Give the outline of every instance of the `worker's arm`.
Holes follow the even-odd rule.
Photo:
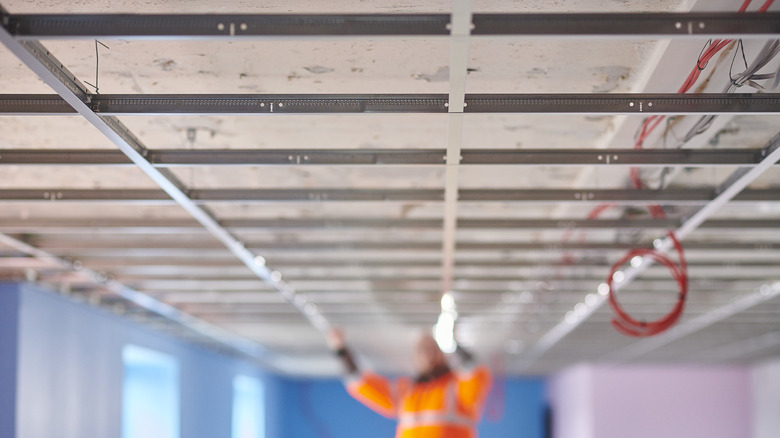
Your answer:
[[[351,396],[369,408],[382,415],[389,418],[395,418],[397,410],[397,403],[393,389],[389,380],[381,376],[368,372],[361,373],[358,368],[351,352],[347,347],[342,333],[336,329],[329,333],[328,343],[340,359],[347,373],[345,383],[347,390]]]
[[[473,355],[467,350],[458,345],[455,352],[458,362],[458,389],[457,387],[458,398],[462,406],[478,420],[481,415],[485,400],[490,389],[492,378],[491,372],[487,366],[478,364]]]

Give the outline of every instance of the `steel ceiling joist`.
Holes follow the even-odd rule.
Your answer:
[[[449,36],[448,26],[450,21],[450,14],[291,14],[287,15],[271,14],[66,14],[13,14],[8,17],[6,26],[14,36],[21,39],[68,38],[161,38],[165,39],[188,38],[273,37],[290,36]]]
[[[602,202],[629,204],[645,203],[678,204],[687,205],[701,203],[707,203],[715,197],[716,191],[712,189],[680,189],[646,190],[600,189],[583,189],[577,190],[559,189],[460,189],[460,202],[489,202],[493,201],[508,202]],[[733,201],[753,201],[768,202],[780,200],[780,190],[762,189],[760,190],[747,190],[735,197]]]
[[[649,202],[670,205],[689,205],[706,204],[716,196],[716,189],[637,190],[627,189],[459,189],[459,202],[525,202],[536,203],[565,202],[598,203],[607,202],[628,205],[644,204]],[[185,192],[193,203],[241,202],[245,203],[262,202],[443,202],[444,192],[440,189],[190,189]],[[62,202],[155,203],[175,201],[164,191],[149,189],[8,189],[0,192],[0,201],[49,202],[53,201]],[[744,190],[732,200],[736,202],[780,202],[780,190],[766,189]]]
[[[726,304],[699,315],[673,327],[669,330],[655,337],[641,340],[617,351],[610,352],[605,359],[615,362],[629,361],[660,348],[689,335],[759,305],[763,304],[780,296],[780,282],[774,281],[769,281],[749,293],[736,298]]]
[[[550,14],[475,14],[473,19],[474,27],[471,35],[564,36],[638,36],[672,38],[707,35],[712,36],[736,35],[741,36],[771,36],[780,32],[780,13],[689,13],[604,13]]]
[[[504,165],[531,166],[542,165],[551,167],[568,166],[630,166],[634,167],[651,166],[676,167],[750,166],[761,162],[763,150],[757,148],[735,149],[718,149],[547,149],[461,149],[460,154],[460,165]],[[247,150],[213,149],[187,150],[159,150],[147,150],[147,159],[156,167],[292,165],[298,166],[319,165],[444,165],[446,154],[445,149],[281,149]],[[0,165],[82,165],[101,166],[134,165],[121,151],[98,149],[5,149],[0,151]]]
[[[383,241],[377,242],[355,241],[323,242],[279,241],[249,241],[244,243],[247,248],[259,250],[278,251],[368,251],[372,250],[393,251],[432,251],[441,249],[441,242],[425,241]],[[127,240],[37,239],[35,243],[46,249],[71,249],[74,254],[86,253],[90,250],[104,250],[116,248],[118,253],[128,253],[135,249],[191,250],[196,249],[204,251],[220,249],[219,244],[212,241],[196,241],[190,240],[166,241],[158,239],[141,242],[137,239]],[[457,242],[457,249],[464,251],[622,251],[641,246],[653,246],[649,243],[623,242],[548,243],[508,242]],[[780,243],[743,241],[745,242],[686,242],[686,250],[760,251],[780,251]]]
[[[371,282],[374,286],[383,285],[389,287],[400,282],[435,282],[440,280],[440,276],[434,273],[429,275],[401,275],[389,274],[383,275],[375,274],[366,275],[320,274],[295,275],[295,281],[303,287],[306,282],[317,282],[321,283],[332,282],[344,283],[345,288],[351,283]],[[489,283],[509,283],[517,281],[539,282],[544,281],[548,287],[554,286],[557,281],[572,281],[599,282],[603,280],[603,275],[599,272],[591,275],[582,275],[562,274],[558,277],[537,274],[529,275],[518,274],[514,275],[455,275],[452,280],[459,281],[479,282],[481,287]],[[170,282],[183,281],[216,282],[224,284],[224,288],[229,289],[229,284],[235,282],[241,283],[248,280],[252,280],[251,273],[238,275],[199,276],[171,273],[173,274],[154,276],[121,274],[116,277],[127,284],[155,284],[162,281]],[[706,282],[713,284],[722,282],[749,281],[764,281],[772,279],[771,275],[763,278],[758,277],[753,273],[747,273],[743,275],[721,276],[713,277],[710,272],[690,276],[691,283]],[[665,272],[659,271],[651,275],[645,276],[641,281],[637,280],[636,287],[641,287],[642,282],[672,283],[676,280],[670,278]]]
[[[115,234],[131,233],[136,234],[146,232],[158,234],[164,232],[191,232],[196,234],[203,229],[196,221],[182,219],[133,219],[57,218],[45,219],[39,218],[27,219],[0,219],[0,229],[8,232],[79,233],[103,228]],[[219,221],[222,226],[237,231],[283,230],[365,229],[440,229],[443,222],[439,219],[347,218],[288,218],[286,219],[223,219]],[[571,230],[606,229],[611,230],[666,229],[677,227],[682,223],[680,219],[553,219],[479,219],[459,218],[458,229],[478,230],[482,229],[525,230]],[[780,221],[773,219],[710,219],[701,225],[699,229],[738,230],[776,229],[780,228]]]
[[[11,34],[20,39],[119,38],[158,38],[167,39],[310,36],[449,36],[450,14],[444,14],[169,14],[12,14],[5,17],[5,26]],[[714,13],[595,13],[561,14],[538,13],[534,14],[473,14],[471,34],[475,36],[569,36],[621,36],[683,38],[733,35],[759,37],[780,34],[780,13]]]
[[[310,259],[273,257],[273,265],[282,268],[300,268],[304,269],[335,268],[367,269],[376,268],[440,268],[440,263],[437,259],[407,258],[400,260],[367,260],[363,258],[326,258]],[[229,259],[208,257],[189,258],[161,257],[118,257],[116,258],[81,258],[85,264],[107,268],[123,268],[143,266],[162,267],[237,267],[235,261]],[[574,266],[588,268],[608,266],[609,261],[604,257],[591,257],[577,259],[572,263],[563,262],[558,257],[556,261],[539,258],[533,261],[523,260],[486,260],[460,259],[455,261],[455,265],[458,269],[477,267],[500,268],[553,268]],[[778,260],[766,259],[751,259],[747,261],[729,258],[728,260],[689,260],[689,266],[693,267],[733,269],[744,267],[754,267],[765,268],[778,266]]]
[[[732,166],[757,164],[763,157],[761,149],[724,149],[551,149],[466,149],[461,152],[462,160],[461,164],[468,165],[541,165],[553,167],[568,166],[629,166],[634,167],[653,166],[674,167],[678,166],[691,167]]]
[[[206,321],[185,313],[170,305],[116,281],[108,279],[105,275],[85,268],[81,266],[76,267],[73,263],[7,235],[0,233],[0,243],[6,245],[33,257],[46,261],[52,265],[69,271],[77,270],[80,277],[100,287],[113,292],[130,302],[148,311],[153,312],[207,339],[228,347],[232,350],[260,360],[268,365],[273,363],[276,359],[272,353],[256,344],[236,336],[229,332]]]
[[[257,256],[246,249],[242,242],[236,238],[221,226],[209,211],[197,205],[186,193],[186,188],[169,172],[160,171],[147,161],[144,155],[147,149],[143,143],[117,119],[96,114],[87,103],[91,97],[85,88],[63,64],[39,43],[34,41],[18,41],[4,28],[0,28],[0,42],[75,109],[80,115],[120,149],[124,153],[171,198],[213,235],[227,249],[250,270],[276,290],[318,329],[327,329],[329,323],[318,311],[316,306],[303,296],[298,295],[295,290],[264,264],[257,262]],[[168,314],[149,309],[165,318]],[[256,359],[264,360],[256,355]]]
[[[101,94],[81,96],[81,101],[98,115],[156,115],[165,114],[188,115],[251,114],[376,113],[448,113],[449,98],[447,94],[300,94],[294,95],[248,94]],[[656,114],[676,115],[693,114],[780,114],[780,93],[744,94],[628,94],[624,93],[588,94],[465,94],[463,113],[586,114],[614,115],[619,114],[635,115]],[[2,94],[0,98],[0,114],[36,115],[76,113],[55,95],[27,94]]]
[[[735,200],[754,181],[764,172],[780,160],[780,132],[770,139],[764,148],[764,159],[756,166],[737,170],[716,189],[717,196],[698,210],[684,221],[681,226],[674,231],[676,238],[682,240],[694,231],[721,207]],[[548,351],[597,311],[606,300],[604,296],[597,295],[597,299],[593,305],[584,307],[585,312],[572,322],[565,319],[541,337],[533,347],[528,351],[523,359],[526,366],[532,363]],[[694,319],[698,322],[689,322],[673,327],[659,336],[643,340],[628,347],[628,350],[637,350],[643,354],[702,328],[721,318],[724,311],[720,308]],[[640,264],[626,269],[623,281],[613,286],[613,291],[619,290],[634,281],[653,264],[653,260],[645,256]],[[758,292],[741,297],[736,301],[748,303],[743,306],[731,304],[725,307],[736,313],[765,299]],[[665,252],[671,250],[674,245],[670,237],[654,241],[654,248],[658,251]],[[685,249],[693,249],[692,244],[686,241]],[[766,290],[772,291],[771,287],[767,285]]]

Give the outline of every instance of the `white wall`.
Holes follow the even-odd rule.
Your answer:
[[[757,364],[752,371],[752,396],[754,409],[752,418],[753,438],[775,438],[780,437],[780,358],[774,360]]]

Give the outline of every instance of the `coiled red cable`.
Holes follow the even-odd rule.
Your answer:
[[[679,258],[677,263],[665,254],[654,249],[638,248],[629,251],[611,267],[606,283],[609,287],[608,301],[615,315],[611,323],[617,331],[627,336],[640,337],[651,336],[663,332],[675,324],[683,312],[688,290],[687,264],[685,260],[682,246],[672,231],[666,233],[673,243]],[[614,276],[620,267],[637,256],[650,259],[668,268],[679,287],[678,299],[672,310],[665,316],[655,321],[649,322],[638,320],[629,315],[618,302],[614,288]]]
[[[680,260],[676,263],[666,255],[653,249],[637,248],[630,251],[613,265],[607,278],[609,289],[608,301],[615,315],[611,323],[618,332],[629,336],[642,337],[655,335],[668,329],[679,319],[683,311],[688,289],[687,266],[682,245],[672,231],[666,233],[673,244]],[[635,319],[628,314],[618,302],[614,289],[614,277],[619,268],[636,256],[650,259],[668,268],[679,287],[679,293],[677,303],[667,315],[653,322],[647,322]],[[696,64],[677,92],[686,93],[691,89],[710,60],[720,51],[733,41],[729,39],[723,40],[717,39],[709,43],[697,60]],[[635,142],[634,149],[642,149],[644,142],[666,116],[649,116],[642,124]],[[630,178],[634,189],[643,189],[647,187],[640,178],[638,167],[630,168]],[[666,214],[660,205],[647,205],[652,218],[665,218]],[[775,0],[766,0],[763,5],[759,8],[759,12],[766,12]],[[752,0],[745,0],[737,12],[745,12]],[[606,207],[600,206],[591,212],[590,217],[598,216]]]
[[[617,331],[626,335],[639,337],[650,336],[663,332],[673,325],[682,314],[688,290],[687,266],[682,245],[671,230],[667,234],[673,244],[680,260],[676,263],[666,255],[656,250],[643,248],[637,248],[630,251],[612,266],[607,281],[609,288],[608,301],[615,314],[612,324]],[[632,318],[618,302],[613,285],[614,277],[620,266],[637,256],[646,257],[668,268],[679,287],[678,301],[674,307],[665,317],[649,323]],[[686,93],[691,89],[710,60],[719,52],[733,41],[729,39],[724,40],[716,39],[708,44],[697,59],[696,64],[676,93]],[[645,141],[664,119],[664,115],[654,115],[645,119],[642,124],[635,140],[634,149],[642,149]],[[647,188],[639,175],[639,168],[633,166],[630,170],[630,179],[634,188],[639,190]],[[658,219],[665,218],[666,214],[662,206],[655,204],[647,205],[651,217]],[[587,219],[595,219],[614,204],[604,204],[598,206],[590,212]],[[576,261],[572,254],[564,254],[561,266],[572,264]],[[774,0],[766,0],[758,11],[765,12],[773,4]],[[573,238],[573,230],[567,230],[562,239],[565,244]],[[752,0],[745,0],[737,12],[745,12]],[[585,233],[580,231],[578,241],[584,241]]]

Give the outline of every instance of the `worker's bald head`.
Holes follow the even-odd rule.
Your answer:
[[[424,333],[420,335],[415,348],[415,366],[417,373],[422,374],[428,373],[438,367],[446,364],[446,358],[433,337],[430,333]]]

